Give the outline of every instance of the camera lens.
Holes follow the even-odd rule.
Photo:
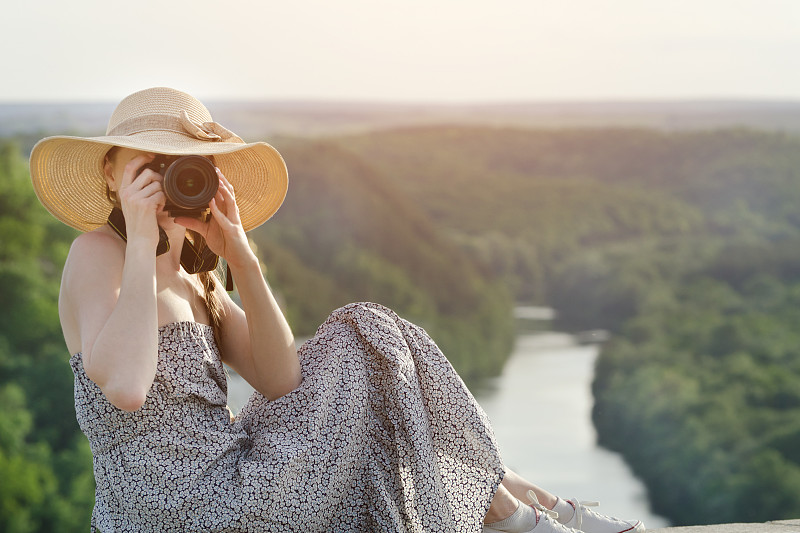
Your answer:
[[[197,196],[198,192],[201,191],[201,186],[203,182],[203,175],[195,170],[193,169],[187,169],[175,178],[177,190],[184,196],[193,197]]]
[[[201,156],[192,155],[177,158],[165,172],[163,186],[168,202],[180,210],[197,210],[197,214],[208,206],[211,199],[216,195],[219,181],[215,168],[211,161]]]

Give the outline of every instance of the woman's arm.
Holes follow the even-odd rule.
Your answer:
[[[81,235],[74,243],[64,270],[59,308],[66,337],[68,328],[77,333],[85,371],[88,377],[97,384],[111,403],[121,409],[132,411],[140,408],[154,379],[157,360],[157,315],[155,269],[155,253],[136,250],[136,245],[129,245],[127,254],[115,237],[99,233]]]
[[[301,383],[301,374],[293,334],[262,274],[257,258],[253,255],[252,262],[236,267],[229,265],[238,288],[244,311],[237,306],[223,290],[226,311],[221,330],[222,351],[225,362],[246,379],[253,387],[270,400],[280,397],[295,389]]]
[[[81,235],[74,243],[64,271],[59,307],[65,329],[65,337],[78,337],[85,371],[88,377],[98,385],[110,402],[121,409],[132,411],[140,408],[155,377],[158,353],[158,315],[156,289],[155,250],[158,239],[156,213],[165,200],[157,175],[151,171],[137,175],[137,170],[153,156],[140,154],[125,165],[118,193],[125,213],[129,239],[125,245],[110,235],[98,232]],[[66,329],[71,329],[72,335],[67,335]]]
[[[295,389],[301,382],[301,370],[291,330],[262,274],[258,260],[250,247],[242,226],[232,187],[219,170],[220,185],[217,195],[210,203],[212,218],[205,224],[193,219],[179,218],[175,221],[202,234],[211,250],[225,258],[238,288],[243,308],[238,307],[220,287],[219,290],[225,309],[222,319],[220,344],[225,362],[244,377],[251,385],[268,399],[275,399]]]

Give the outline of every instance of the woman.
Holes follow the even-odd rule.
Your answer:
[[[298,352],[291,331],[262,274],[245,234],[273,216],[288,190],[286,166],[277,151],[266,143],[247,143],[216,123],[198,100],[174,89],[152,88],[126,97],[112,114],[106,137],[50,137],[39,142],[31,154],[31,178],[42,204],[60,220],[84,232],[75,240],[64,268],[58,309],[75,379],[75,403],[78,420],[91,445],[97,489],[91,526],[102,531],[473,531],[516,531],[611,533],[644,529],[640,522],[626,522],[594,513],[583,503],[559,499],[503,467],[487,418],[440,351],[424,331],[377,304],[352,304],[334,312]],[[216,190],[207,206],[211,215],[179,212],[157,161],[189,154],[206,158]],[[226,405],[225,362],[257,389],[238,417],[230,417]],[[223,258],[241,296],[241,307],[232,301],[213,273],[218,255]],[[197,174],[182,184],[194,188]]]

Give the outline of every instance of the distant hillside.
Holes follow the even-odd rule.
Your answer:
[[[641,252],[679,239],[685,243],[704,235],[730,236],[740,232],[778,238],[793,234],[800,222],[795,206],[800,205],[800,140],[788,134],[737,130],[669,132],[641,129],[539,130],[469,127],[416,127],[336,139],[343,148],[370,162],[456,239],[492,266],[496,274],[506,277],[519,299],[548,300],[551,305],[564,305],[554,297],[570,287],[584,287],[587,296],[601,287],[591,284],[592,276],[585,277],[587,286],[569,274],[570,284],[556,284],[576,254],[610,246],[640,248]],[[576,303],[575,311],[584,314],[586,320],[604,321],[608,316],[590,305]],[[708,252],[707,242],[695,256]]]
[[[249,140],[272,138],[276,136],[308,136],[331,135],[423,125],[484,125],[502,127],[543,128],[576,128],[643,127],[665,130],[705,129],[742,127],[765,130],[800,131],[800,101],[734,101],[637,101],[605,102],[524,102],[500,104],[403,104],[356,102],[273,102],[269,101],[207,102],[216,120]],[[111,102],[91,103],[0,103],[0,137],[12,135],[28,135],[33,140],[50,132],[101,135],[105,130],[108,118],[115,105]]]
[[[269,279],[284,298],[287,315],[295,331],[302,335],[310,335],[332,309],[352,301],[367,300],[384,304],[427,329],[465,379],[471,380],[498,373],[510,351],[513,338],[512,301],[506,288],[442,232],[425,213],[364,159],[359,158],[329,142],[296,140],[283,143],[280,148],[290,170],[290,188],[286,201],[273,219],[250,234],[269,270]]]

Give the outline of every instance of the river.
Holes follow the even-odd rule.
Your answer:
[[[598,446],[591,416],[593,398],[590,390],[596,358],[599,352],[598,345],[579,345],[571,335],[551,332],[519,333],[513,351],[500,376],[489,381],[474,393],[490,419],[506,465],[538,485],[565,498],[599,501],[602,505],[594,510],[615,516],[642,520],[649,529],[668,527],[669,521],[650,512],[645,487],[633,474],[620,455]],[[245,403],[252,390],[242,378],[232,372],[229,379],[229,404],[235,413]],[[548,311],[536,308],[518,309],[517,317],[546,321],[549,317]]]
[[[476,391],[476,397],[490,418],[506,465],[538,485],[562,497],[599,501],[602,506],[593,509],[608,515],[642,520],[649,529],[669,527],[669,520],[651,513],[644,484],[635,477],[620,455],[597,445],[596,433],[591,418],[593,399],[591,391],[595,360],[599,352],[598,345],[579,345],[571,335],[551,332],[518,334],[514,349],[501,374]]]

